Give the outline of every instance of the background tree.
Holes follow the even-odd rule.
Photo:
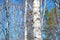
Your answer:
[[[9,16],[8,9],[9,6],[8,5],[9,0],[6,0],[5,4],[6,14],[6,35],[5,40],[9,40],[9,19],[8,21]]]
[[[55,35],[56,33],[57,26],[56,26],[58,22],[58,20],[57,20],[56,8],[53,8],[52,11],[47,14],[47,20],[46,20],[46,40],[51,40],[51,38],[54,40],[56,40],[56,36]],[[50,38],[50,37],[52,37]]]

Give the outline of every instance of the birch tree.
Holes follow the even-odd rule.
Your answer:
[[[40,4],[41,0],[34,0],[33,3],[33,25],[34,29],[33,30],[34,36],[34,40],[42,40],[41,35],[41,18],[40,11],[41,7],[40,9]]]
[[[27,40],[27,30],[26,21],[27,9],[27,0],[25,0],[25,12],[24,17],[24,21],[25,33],[25,40]]]
[[[6,10],[6,35],[5,40],[9,40],[9,25],[8,16],[9,18],[8,9],[8,0],[6,0],[5,8]]]

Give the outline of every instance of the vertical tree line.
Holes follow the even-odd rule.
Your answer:
[[[8,7],[9,0],[6,0],[5,4],[6,16],[6,33],[5,40],[9,40],[9,19],[8,21],[9,16],[8,9],[9,5]]]
[[[27,40],[27,27],[26,22],[27,10],[27,0],[25,0],[25,12],[24,17],[24,21],[25,33],[25,40]]]

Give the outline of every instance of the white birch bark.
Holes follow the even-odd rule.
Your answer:
[[[26,21],[27,9],[27,0],[25,0],[25,12],[24,17],[24,21],[25,33],[25,40],[27,40],[27,30]]]
[[[34,0],[33,3],[33,25],[34,29],[33,30],[34,36],[34,40],[42,40],[41,35],[41,22],[40,11],[41,7],[40,9],[40,4],[41,0]]]

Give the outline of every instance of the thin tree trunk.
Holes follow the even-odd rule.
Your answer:
[[[5,4],[6,10],[6,33],[5,40],[9,40],[9,25],[8,16],[9,18],[8,9],[8,0],[6,0],[6,6]]]
[[[27,9],[27,0],[25,2],[25,12],[24,17],[24,21],[25,33],[25,40],[27,40],[27,28],[26,21]]]

